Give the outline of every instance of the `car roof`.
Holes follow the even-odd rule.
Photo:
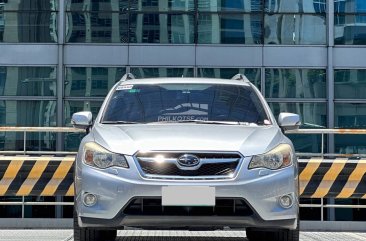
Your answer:
[[[182,84],[186,83],[193,84],[216,84],[233,85],[250,86],[249,81],[241,80],[226,79],[208,78],[195,78],[184,77],[180,78],[153,78],[133,79],[129,79],[124,81],[120,80],[120,85],[124,85],[145,84]]]

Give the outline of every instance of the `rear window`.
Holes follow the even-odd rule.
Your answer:
[[[116,122],[120,121],[145,123],[154,122],[174,122],[195,120],[210,121],[245,122],[260,124],[270,124],[269,119],[256,92],[250,86],[210,84],[158,84],[154,85],[146,84],[138,84],[136,85],[121,85],[117,87],[108,103],[104,113],[102,122]]]

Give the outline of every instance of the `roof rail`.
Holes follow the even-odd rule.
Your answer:
[[[245,75],[238,73],[240,74],[237,74],[230,79],[234,80],[243,81],[247,83],[251,83],[250,82]]]
[[[131,73],[126,73],[120,80],[120,82],[123,82],[128,80],[135,79],[135,76]]]

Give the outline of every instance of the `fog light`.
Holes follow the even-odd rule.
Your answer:
[[[279,199],[279,202],[281,206],[282,207],[288,209],[286,208],[291,208],[293,204],[293,199],[291,195],[283,195],[285,196],[281,196]]]
[[[97,199],[96,195],[89,193],[88,193],[84,195],[84,205],[87,206],[92,206],[96,204],[97,200]]]

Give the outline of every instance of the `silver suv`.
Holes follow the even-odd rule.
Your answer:
[[[76,241],[115,240],[118,229],[122,229],[126,226],[149,229],[177,229],[200,230],[245,227],[248,239],[252,241],[275,240],[292,241],[299,240],[298,212],[298,178],[297,161],[291,141],[283,134],[283,130],[297,128],[301,123],[298,115],[287,113],[281,113],[277,123],[266,102],[256,87],[244,75],[237,75],[232,79],[176,78],[136,79],[131,74],[127,74],[114,86],[106,98],[94,123],[91,112],[74,113],[72,123],[75,127],[87,129],[88,134],[82,141],[77,155],[75,169],[75,190],[74,237]]]

